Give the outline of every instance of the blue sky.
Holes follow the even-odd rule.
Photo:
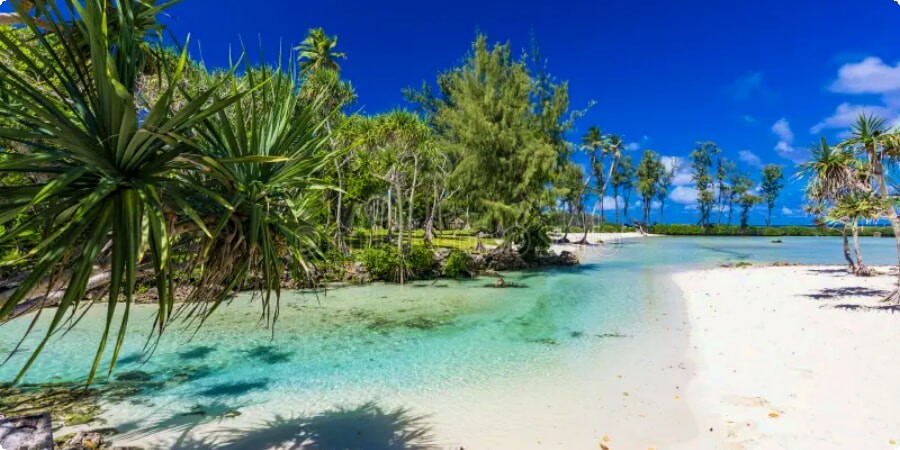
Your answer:
[[[900,7],[894,0],[755,0],[742,2],[713,0],[656,0],[564,2],[458,0],[453,2],[388,1],[286,1],[186,0],[173,8],[167,23],[180,39],[191,33],[191,51],[198,57],[198,42],[208,65],[227,64],[229,47],[239,48],[240,36],[253,51],[262,43],[269,56],[302,40],[309,28],[320,26],[339,37],[339,48],[349,56],[342,64],[344,77],[352,81],[359,94],[359,108],[370,114],[404,105],[400,89],[434,80],[437,73],[457,64],[469,48],[476,31],[486,32],[492,41],[511,41],[515,48],[528,49],[533,31],[556,78],[569,81],[573,107],[582,107],[592,100],[598,102],[578,124],[573,140],[592,124],[624,136],[627,142],[670,156],[686,156],[697,140],[714,140],[745,170],[756,176],[759,164],[781,163],[790,169],[820,133],[834,139],[842,134],[854,112],[863,107],[895,118],[900,117]],[[796,215],[802,199],[798,183],[790,183],[775,217],[775,223],[806,223],[809,219]],[[689,185],[675,191],[666,220],[695,222]],[[751,221],[758,223],[764,218],[759,210]]]

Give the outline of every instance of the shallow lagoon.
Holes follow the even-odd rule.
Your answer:
[[[772,244],[772,238],[670,238],[630,240],[586,250],[580,267],[504,274],[505,279],[521,287],[495,290],[490,277],[464,281],[426,281],[401,286],[380,284],[333,288],[317,293],[291,292],[282,296],[281,315],[273,330],[260,321],[260,306],[246,295],[219,310],[197,334],[188,326],[172,326],[151,355],[142,353],[154,308],[140,305],[133,313],[129,336],[113,377],[149,377],[147,387],[125,401],[107,404],[106,421],[125,435],[118,440],[163,448],[266,448],[259,443],[316,442],[308,448],[415,448],[435,443],[438,449],[475,441],[484,449],[507,442],[511,433],[537,432],[530,415],[568,420],[561,411],[524,411],[511,397],[528,397],[527,406],[547,397],[549,410],[555,401],[585,401],[571,411],[601,409],[608,404],[588,397],[609,395],[600,384],[620,366],[640,365],[635,353],[649,360],[676,360],[684,345],[679,293],[668,280],[669,271],[745,261],[842,264],[840,241],[835,238],[782,238],[783,244]],[[74,380],[89,370],[104,314],[99,306],[66,335],[54,340],[26,377],[26,382]],[[869,265],[895,262],[893,239],[864,238],[862,246]],[[25,319],[0,326],[0,346],[7,352],[29,323]],[[17,354],[0,369],[0,380],[11,380],[25,357]],[[583,434],[586,443],[612,424],[597,424]],[[482,439],[472,434],[486,433],[484,421],[495,421],[496,436]],[[682,413],[680,405],[660,405],[660,415]],[[453,410],[467,408],[482,412],[466,415]],[[665,379],[689,378],[689,367],[682,373]],[[655,384],[651,375],[641,385]],[[23,348],[34,348],[32,339]]]

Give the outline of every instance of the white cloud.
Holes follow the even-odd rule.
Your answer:
[[[635,151],[640,149],[641,145],[641,144],[637,142],[633,142],[628,144],[627,143],[626,150],[631,151]]]
[[[775,151],[782,157],[796,163],[802,162],[807,154],[804,151],[793,147],[794,135],[786,118],[781,118],[772,125],[771,130],[775,135],[779,137],[779,141],[775,147]]]
[[[753,152],[749,150],[740,150],[739,153],[739,160],[745,163],[750,166],[755,167],[762,167],[762,162],[760,157]]]
[[[742,116],[742,120],[746,123],[752,125],[757,123],[757,119],[755,117],[746,114]]]
[[[786,118],[781,118],[774,124],[771,129],[773,133],[777,135],[781,140],[786,142],[789,144],[793,143],[794,136],[789,124]]]
[[[847,129],[853,124],[859,114],[874,115],[886,119],[890,125],[900,124],[900,62],[894,65],[886,64],[881,58],[870,56],[859,62],[846,64],[839,69],[837,79],[828,87],[832,92],[853,95],[881,95],[882,104],[874,104],[866,105],[843,102],[838,106],[833,114],[819,122],[810,129],[811,134],[817,134],[829,129]]]
[[[783,207],[782,207],[781,211],[783,215],[790,216],[794,214],[794,211],[791,209],[785,206]]]
[[[684,158],[673,156],[663,156],[659,159],[667,171],[675,167],[677,168],[672,181],[672,186],[682,186],[689,185],[693,183],[689,165],[685,162]]]
[[[817,134],[826,129],[839,129],[848,128],[855,122],[859,114],[873,115],[881,117],[892,117],[897,113],[893,110],[885,106],[869,105],[856,105],[848,103],[842,103],[837,108],[835,112],[830,116],[817,124],[810,129],[811,134]]]
[[[697,202],[698,192],[696,188],[685,186],[677,186],[672,191],[669,196],[670,199],[675,202],[680,204],[687,205],[695,204]]]
[[[615,204],[617,199],[620,205],[624,204],[624,199],[620,196],[612,197],[614,196],[604,196],[603,199],[604,208],[608,207]]]
[[[884,94],[900,90],[900,62],[893,66],[884,63],[880,57],[867,57],[862,62],[846,64],[839,69],[838,78],[829,88],[834,92],[850,94]]]

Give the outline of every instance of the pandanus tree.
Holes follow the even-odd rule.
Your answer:
[[[100,279],[106,293],[106,322],[86,381],[92,382],[105,355],[111,372],[124,342],[138,276],[151,276],[158,292],[154,333],[162,333],[174,317],[177,272],[184,269],[173,256],[173,246],[192,237],[174,234],[193,230],[203,246],[199,262],[203,280],[192,297],[214,299],[199,317],[204,318],[228,295],[224,289],[210,285],[223,271],[236,276],[233,287],[259,276],[263,281],[254,285],[268,294],[279,271],[276,249],[309,240],[308,228],[291,229],[270,215],[281,213],[299,214],[297,192],[310,186],[302,181],[321,165],[318,160],[300,162],[316,147],[310,122],[293,123],[295,103],[278,102],[270,93],[283,81],[274,80],[266,92],[263,79],[238,86],[230,73],[195,94],[184,92],[175,100],[188,59],[183,51],[175,64],[159,72],[166,87],[147,105],[137,90],[137,78],[143,67],[146,34],[136,21],[132,2],[118,2],[112,10],[104,0],[67,1],[69,9],[62,12],[49,3],[35,3],[41,25],[28,15],[21,1],[12,2],[20,19],[33,37],[33,42],[0,33],[0,40],[14,64],[0,64],[0,85],[10,100],[0,106],[0,140],[17,143],[16,150],[4,150],[0,173],[36,173],[28,185],[5,188],[0,201],[0,225],[19,224],[0,238],[9,240],[39,225],[43,240],[23,256],[32,268],[19,285],[0,297],[0,322],[17,312],[36,310],[35,323],[51,299],[57,306],[44,334],[23,366],[16,381],[24,375],[50,339],[84,303],[89,290]],[[235,267],[225,267],[209,261],[230,251],[229,257]],[[209,218],[194,204],[199,200],[212,206]],[[257,116],[260,104],[273,104],[271,114]],[[111,355],[105,350],[111,334],[116,336]],[[108,33],[110,22],[115,23],[116,35]],[[28,44],[38,47],[34,52],[24,52]],[[85,39],[75,40],[62,38],[78,34]],[[236,239],[244,239],[246,243],[230,245]],[[300,222],[293,215],[282,220]]]
[[[865,159],[867,168],[866,172],[868,188],[874,189],[881,201],[883,206],[882,217],[888,219],[895,235],[898,257],[898,267],[900,267],[900,221],[893,205],[893,193],[888,189],[887,180],[886,166],[895,163],[900,156],[900,148],[897,144],[897,136],[900,131],[889,129],[884,119],[871,115],[860,114],[851,131],[851,137],[840,144],[842,147],[850,149]],[[900,272],[898,272],[897,287],[884,301],[893,303],[900,303]]]
[[[859,222],[869,222],[877,220],[884,213],[885,207],[877,194],[870,190],[857,190],[848,192],[837,199],[828,216],[829,220],[849,225],[852,235],[853,249],[856,259],[851,271],[860,276],[869,276],[873,273],[865,264],[863,258],[859,241]]]
[[[810,159],[799,166],[798,176],[808,178],[806,194],[814,206],[818,216],[824,216],[833,221],[838,221],[841,225],[844,254],[851,272],[857,273],[857,266],[850,253],[850,247],[847,233],[849,224],[843,216],[828,215],[828,209],[849,191],[861,191],[867,189],[866,183],[860,174],[860,163],[849,149],[842,147],[832,147],[823,136],[818,145],[812,146]]]

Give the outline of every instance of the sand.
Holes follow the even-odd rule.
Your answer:
[[[864,278],[849,275],[842,267],[797,266],[719,269],[678,273],[673,278],[685,296],[690,333],[688,353],[697,370],[685,396],[699,427],[696,439],[674,448],[769,449],[896,449],[900,443],[900,329],[900,309],[878,302],[896,279],[883,267],[879,276]]]

